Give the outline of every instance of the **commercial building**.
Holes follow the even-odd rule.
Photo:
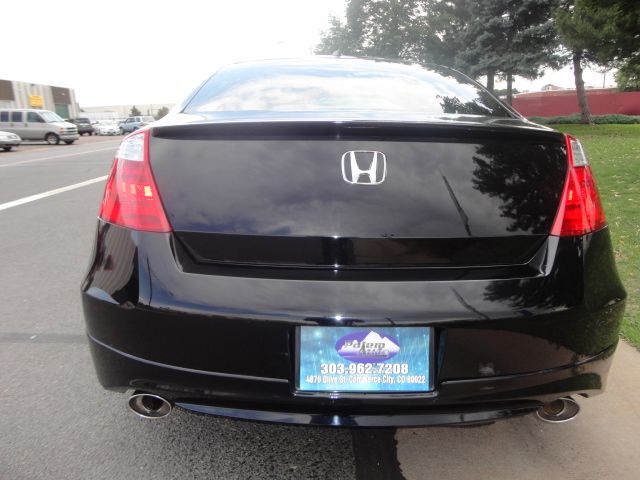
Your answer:
[[[109,118],[125,118],[129,117],[131,111],[134,106],[144,115],[156,116],[159,110],[164,107],[171,109],[175,105],[164,103],[157,103],[153,104],[120,105],[96,106],[81,107],[84,113],[83,115],[92,119],[95,117],[96,119]],[[100,116],[102,118],[97,118],[96,116]]]
[[[0,79],[0,108],[33,108],[54,111],[64,119],[78,117],[79,110],[74,90],[69,88]]]

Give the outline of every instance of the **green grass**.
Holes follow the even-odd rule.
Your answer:
[[[591,117],[593,123],[598,124],[640,124],[640,116],[636,115],[609,114],[605,115],[594,115]],[[575,115],[570,115],[550,117],[541,117],[533,116],[528,119],[534,122],[549,125],[568,125],[581,124],[582,120],[580,114],[573,114]]]
[[[628,294],[625,317],[622,330],[622,335],[640,349],[640,166],[640,125],[553,125],[556,129],[575,136],[580,139],[591,163],[605,210],[613,241],[618,270]]]

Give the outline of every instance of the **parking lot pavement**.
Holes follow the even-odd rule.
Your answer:
[[[0,153],[0,205],[12,201],[58,188],[106,175],[122,137],[88,137],[84,136],[74,145],[59,145],[55,146],[35,145],[30,149],[24,150],[22,146],[16,151]]]
[[[47,150],[53,148],[65,149],[66,148],[72,148],[79,145],[88,145],[116,139],[121,139],[125,137],[120,135],[114,136],[109,136],[105,135],[101,136],[95,135],[91,136],[83,135],[71,145],[67,145],[62,143],[56,146],[51,146],[43,141],[25,141],[19,146],[14,148],[9,152],[0,151],[0,160],[5,155],[9,155],[13,153],[28,152],[32,152],[42,150]]]
[[[394,456],[392,431],[358,431],[267,425],[199,416],[178,411],[164,420],[150,421],[138,418],[125,407],[125,395],[103,391],[96,380],[85,339],[79,290],[93,244],[96,214],[104,183],[100,181],[12,207],[0,210],[0,401],[0,480],[40,479],[201,478],[241,479],[250,478],[351,479],[400,478]],[[546,425],[532,417],[503,421],[487,428],[402,430],[396,432],[399,465],[407,479],[518,478],[637,478],[636,455],[640,438],[640,353],[623,344],[617,354],[608,393],[582,402],[584,411],[572,424]],[[119,139],[109,139],[98,145],[82,141],[77,144],[0,155],[0,206],[28,196],[107,175]]]
[[[640,450],[640,351],[621,341],[616,354],[605,394],[588,399],[578,399],[583,411],[572,421],[564,424],[546,424],[531,416],[502,421],[486,427],[464,428],[405,429],[397,431],[398,459],[404,475],[408,480],[419,479],[457,480],[502,479],[533,480],[576,479],[587,480],[596,479],[635,480],[640,478],[639,454]]]

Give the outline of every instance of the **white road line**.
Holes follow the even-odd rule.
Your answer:
[[[103,181],[107,179],[109,175],[105,175],[82,182],[63,187],[38,194],[33,195],[12,201],[0,204],[0,211],[28,203],[61,193],[79,188]]]
[[[113,147],[93,150],[73,153],[46,157],[32,159],[20,161],[4,164],[0,164],[0,168],[6,167],[10,167],[23,164],[60,158],[84,155],[92,153],[104,151],[111,150],[115,153],[117,145]]]

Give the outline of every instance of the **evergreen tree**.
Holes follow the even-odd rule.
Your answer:
[[[138,116],[142,115],[141,111],[134,105],[134,107],[133,105],[130,112],[130,116]]]
[[[530,79],[540,76],[542,67],[547,66],[557,67],[561,59],[556,53],[558,46],[557,34],[551,19],[551,14],[555,6],[555,0],[485,0],[476,2],[472,11],[473,16],[466,34],[466,48],[458,53],[458,64],[467,65],[471,75],[499,73],[507,82],[507,101],[510,105],[512,101],[513,79],[516,74]]]
[[[594,54],[600,63],[612,63],[616,65],[629,65],[631,69],[635,67],[640,67],[640,1],[636,0],[585,0],[585,6],[594,12],[594,16],[597,20],[599,42],[595,46]]]
[[[618,89],[625,91],[636,91],[640,90],[640,64],[629,62],[621,66],[615,76]]]
[[[417,45],[418,57],[422,63],[434,63],[458,69],[470,75],[470,65],[460,60],[459,55],[470,40],[469,25],[473,19],[475,0],[424,0],[419,4],[422,15],[418,16],[414,30],[414,35],[417,39]],[[492,82],[489,87],[493,89]],[[481,72],[485,74],[489,72]]]
[[[158,120],[164,117],[165,116],[169,113],[169,109],[165,106],[162,106],[157,112],[155,116],[155,119]]]

